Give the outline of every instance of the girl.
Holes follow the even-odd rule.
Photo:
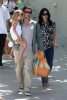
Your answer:
[[[19,50],[20,48],[19,58],[20,62],[22,60],[22,56],[23,52],[26,47],[26,43],[24,39],[21,39],[22,32],[20,22],[22,19],[23,14],[21,10],[16,10],[13,15],[12,18],[12,25],[10,29],[10,33],[12,38],[15,42],[15,44],[19,44],[20,46]],[[14,47],[12,47],[12,49],[9,55],[10,58],[12,59],[13,58],[12,54],[13,56]],[[13,44],[10,40],[9,45],[9,47],[13,46]]]

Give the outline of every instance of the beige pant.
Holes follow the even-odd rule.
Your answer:
[[[15,62],[15,67],[17,80],[19,84],[19,87],[23,88],[21,87],[25,86],[24,87],[25,92],[26,90],[30,90],[31,88],[32,72],[32,67],[33,57],[33,53],[31,52],[24,52],[23,55],[22,61],[23,62],[19,61],[19,56],[18,58],[19,52],[19,50],[14,50]],[[23,71],[23,69],[24,69],[24,70]]]

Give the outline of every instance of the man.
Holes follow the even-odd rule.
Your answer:
[[[43,43],[40,35],[40,31],[39,24],[38,24],[30,19],[31,17],[32,12],[32,8],[28,6],[26,6],[23,8],[24,16],[22,27],[22,33],[23,31],[22,36],[25,40],[27,44],[27,46],[24,52],[23,53],[22,62],[20,62],[18,58],[19,52],[19,46],[18,45],[14,45],[15,50],[14,51],[15,60],[16,68],[16,74],[19,85],[19,89],[22,90],[24,89],[25,93],[25,95],[29,95],[30,97],[31,93],[31,86],[32,72],[32,68],[33,56],[33,52],[35,52],[35,46],[36,42],[37,42],[40,48],[40,50],[44,51]],[[12,41],[11,37],[9,35],[10,40]],[[23,74],[23,67],[25,69]]]
[[[3,66],[2,59],[3,51],[5,44],[6,37],[7,33],[7,31],[9,31],[8,19],[10,19],[10,16],[7,8],[4,6],[3,6],[2,2],[3,4],[3,0],[0,0],[0,66]]]

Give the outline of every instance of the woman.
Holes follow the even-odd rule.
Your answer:
[[[46,59],[50,67],[50,71],[52,69],[53,61],[54,51],[54,47],[57,48],[57,44],[56,33],[56,26],[55,22],[51,21],[50,18],[51,17],[49,12],[48,9],[44,8],[42,9],[41,10],[39,16],[39,21],[38,22],[40,26],[41,34],[43,42],[44,48],[44,56]],[[48,78],[44,77],[40,78],[42,79],[42,84],[43,88],[45,86],[47,86],[48,80]]]

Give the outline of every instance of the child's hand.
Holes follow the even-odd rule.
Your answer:
[[[19,41],[21,39],[18,35],[17,38]]]

